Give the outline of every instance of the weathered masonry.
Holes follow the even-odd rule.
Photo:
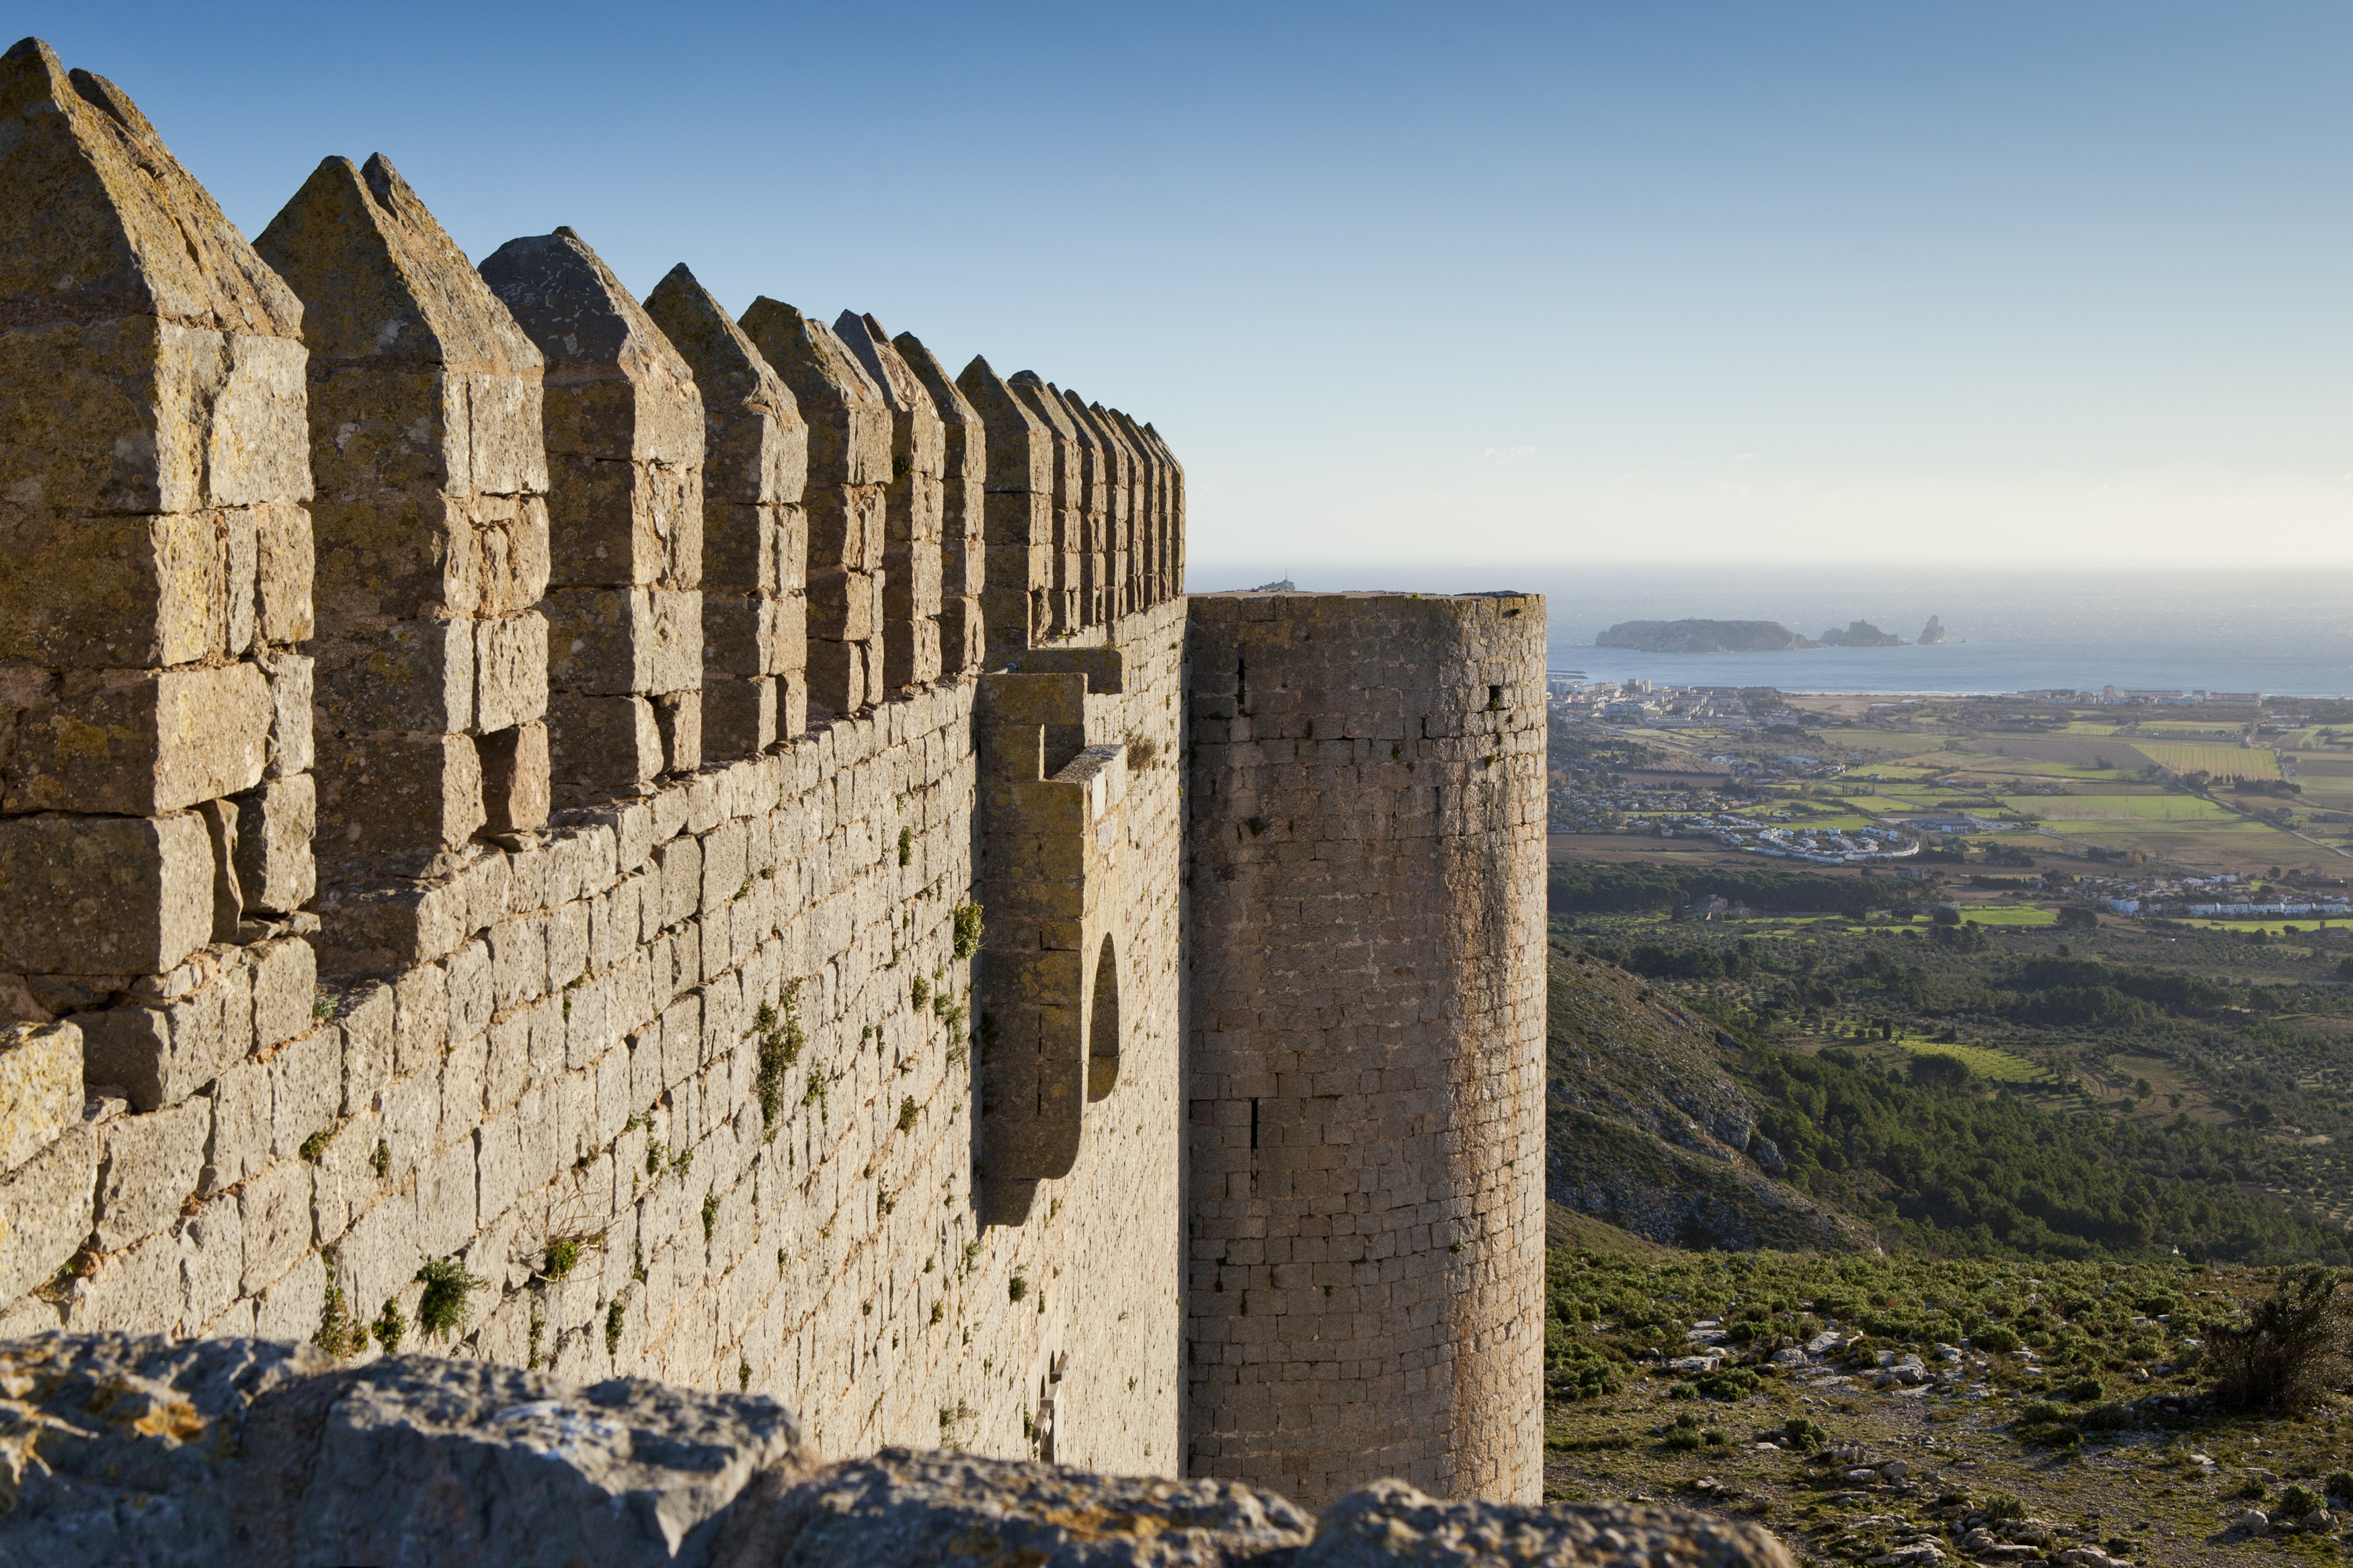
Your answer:
[[[353,1363],[418,1347],[594,1381],[620,1373],[779,1395],[834,1455],[894,1443],[1282,1481],[1310,1502],[1386,1471],[1436,1489],[1533,1496],[1539,1288],[1541,602],[1525,598],[1183,596],[1185,473],[1151,424],[977,357],[954,377],[914,335],[760,297],[734,315],[681,265],[639,300],[571,229],[508,241],[474,267],[387,160],[328,158],[249,244],[121,91],[28,39],[0,57],[0,1340],[61,1329],[303,1340]],[[1324,1424],[1386,1434],[1350,1455]]]

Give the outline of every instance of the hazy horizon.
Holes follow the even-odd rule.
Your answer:
[[[1361,553],[1442,563],[1458,551],[1530,563],[2000,561],[2014,565],[2353,563],[2353,318],[2344,284],[2353,218],[2339,193],[2353,107],[2337,80],[2353,13],[2305,0],[2253,8],[2154,3],[1607,6],[1021,8],[678,5],[664,10],[413,5],[399,16],[264,4],[206,17],[139,0],[115,7],[35,9],[19,25],[128,90],[248,234],[258,232],[323,155],[386,153],[477,259],[509,237],[572,224],[641,292],[682,258],[734,309],[765,291],[829,319],[846,305],[921,335],[953,365],[979,352],[1153,420],[1187,467],[1194,557]]]

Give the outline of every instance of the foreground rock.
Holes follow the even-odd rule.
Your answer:
[[[699,1394],[624,1378],[581,1389],[512,1368],[412,1355],[347,1368],[315,1349],[272,1342],[52,1336],[0,1345],[0,1568],[272,1563],[523,1568],[684,1563],[709,1568],[1023,1564],[1029,1568],[1377,1568],[1380,1565],[1650,1564],[1656,1568],[1792,1568],[1788,1551],[1764,1529],[1665,1510],[1625,1507],[1543,1509],[1431,1500],[1401,1481],[1380,1481],[1345,1497],[1314,1521],[1282,1497],[1232,1482],[1106,1477],[1046,1465],[899,1449],[828,1466],[808,1450],[791,1415],[765,1396]]]

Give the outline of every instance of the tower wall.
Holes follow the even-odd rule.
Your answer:
[[[1267,1484],[1314,1508],[1377,1477],[1400,1476],[1440,1494],[1536,1500],[1541,1490],[1543,1218],[1544,605],[1537,596],[1243,594],[1192,597],[1187,629],[1187,1450],[1189,1473]]]

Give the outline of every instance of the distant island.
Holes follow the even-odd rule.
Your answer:
[[[1820,646],[1852,647],[1882,647],[1905,646],[1900,637],[1882,630],[1867,621],[1856,619],[1843,632],[1834,628],[1824,632],[1819,640]]]
[[[1617,624],[1597,637],[1595,646],[1662,653],[1709,653],[1778,651],[1811,648],[1818,645],[1776,622],[1694,619],[1669,621],[1631,621]]]
[[[1932,615],[1917,639],[1919,646],[1931,646],[1946,643],[1947,635],[1937,616]]]

